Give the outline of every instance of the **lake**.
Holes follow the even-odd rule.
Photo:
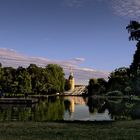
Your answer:
[[[140,101],[139,101],[128,99],[120,98],[122,99],[112,99],[104,98],[88,97],[68,96],[51,96],[41,101],[37,104],[29,105],[5,105],[0,104],[0,121],[64,121],[72,121],[76,120],[87,121],[102,121],[121,120],[140,119]]]

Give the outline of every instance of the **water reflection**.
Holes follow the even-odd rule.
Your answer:
[[[0,121],[6,121],[17,120],[21,121],[30,120],[30,115],[28,114],[31,114],[31,110],[32,108],[28,106],[22,105],[18,106],[14,105],[1,105],[0,108]]]
[[[82,97],[66,96],[68,97],[64,97],[65,108],[64,119],[65,120],[83,120],[88,117],[89,117],[88,107],[86,106],[84,98]]]
[[[38,121],[50,121],[63,120],[64,108],[64,103],[62,99],[60,98],[54,97],[50,97],[46,100],[42,101],[37,105],[36,106],[35,110],[32,113],[32,115],[35,117],[31,120]]]
[[[128,119],[126,120],[133,119],[140,119],[140,101],[136,101],[129,99],[108,99],[92,97],[85,97],[87,98],[80,97],[68,96],[66,97],[49,97],[46,99],[41,101],[37,104],[29,106],[23,105],[0,105],[0,121],[47,121],[68,120],[88,120],[92,121],[99,120],[97,121],[106,120],[113,120]]]
[[[112,120],[112,119],[109,113],[108,109],[103,109],[105,110],[98,109],[105,104],[105,101],[103,100],[95,100],[94,98],[90,97],[91,98],[76,97],[72,96],[74,97],[68,96],[70,97],[66,97],[64,98],[65,108],[66,110],[64,116],[64,120],[88,120],[92,121],[99,120]]]

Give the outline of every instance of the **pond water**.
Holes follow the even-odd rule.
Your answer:
[[[53,97],[48,97],[47,99],[41,100],[38,104],[30,105],[32,106],[22,105],[0,105],[0,121],[56,121],[69,120],[74,121],[72,120],[92,121],[107,121],[125,119],[129,120],[130,119],[140,119],[140,101],[136,101],[129,99],[107,99],[91,97],[85,97],[87,98],[80,97],[68,96],[62,97],[57,96]]]

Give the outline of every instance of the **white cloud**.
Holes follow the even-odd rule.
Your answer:
[[[121,16],[124,16],[129,17],[135,19],[139,19],[140,17],[140,0],[112,0],[113,10],[114,8],[115,13]]]
[[[85,58],[79,58],[81,57],[77,58],[79,57],[72,59],[78,62],[84,62],[85,60]]]
[[[63,68],[65,72],[67,78],[71,70],[72,69],[74,73],[77,85],[78,84],[87,84],[89,79],[94,77],[95,78],[102,77],[107,79],[107,78],[109,74],[108,72],[105,72],[92,69],[80,67],[79,68],[78,64],[85,61],[85,60],[86,59],[77,57],[69,60],[61,61],[55,60],[51,60],[47,58],[37,57],[29,57],[25,55],[19,53],[14,50],[4,48],[0,48],[0,62],[1,62],[3,66],[9,66],[16,67],[20,66],[27,67],[32,63],[33,64],[35,64],[39,66],[44,67],[48,64],[57,64],[63,67]]]

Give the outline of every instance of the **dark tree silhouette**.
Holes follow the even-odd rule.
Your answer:
[[[129,40],[133,40],[140,41],[140,23],[136,21],[130,21],[130,23],[126,28],[130,34],[129,39]]]
[[[133,57],[133,61],[130,66],[130,72],[132,75],[133,77],[136,73],[137,75],[137,72],[140,66],[140,23],[136,21],[130,21],[130,23],[126,28],[130,34],[129,39],[129,40],[133,40],[137,41],[137,46],[136,44],[137,50],[136,49],[135,53]]]
[[[137,46],[137,48],[133,56],[133,61],[130,66],[130,79],[131,87],[134,93],[134,94],[139,95],[140,95],[140,23],[136,21],[130,21],[130,23],[126,28],[130,34],[129,39],[129,40],[133,40],[137,41],[136,48]]]

